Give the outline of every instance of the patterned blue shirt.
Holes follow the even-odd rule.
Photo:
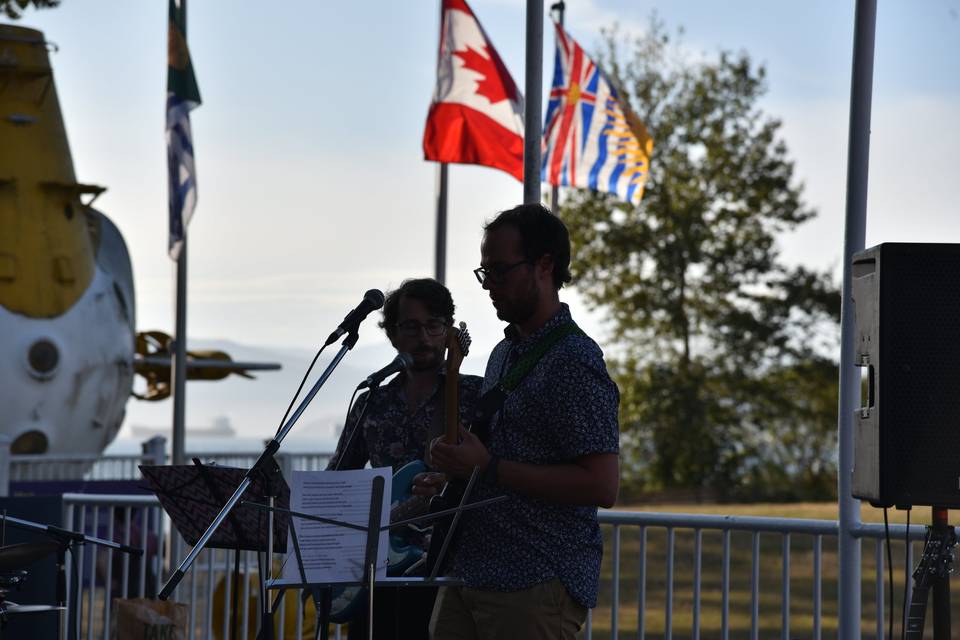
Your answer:
[[[453,562],[453,574],[463,579],[469,587],[500,591],[518,591],[558,577],[575,600],[587,607],[596,606],[603,543],[597,519],[597,508],[547,502],[498,487],[478,485],[474,500],[507,494],[508,500],[464,514]],[[593,340],[579,332],[561,338],[540,360],[491,419],[488,448],[503,460],[537,464],[569,463],[584,455],[619,452],[618,389],[607,373],[601,350]],[[494,348],[487,366],[482,390],[488,391],[506,374],[517,359],[556,326],[572,321],[567,305],[535,333],[521,340],[512,326],[506,330],[506,338]]]
[[[346,421],[346,426],[341,433],[336,450],[328,465],[328,469],[339,468],[343,470],[363,468],[368,460],[373,468],[391,466],[395,473],[408,462],[424,459],[425,449],[434,428],[443,429],[442,416],[434,416],[442,407],[444,373],[441,371],[430,395],[411,412],[403,391],[405,379],[403,372],[371,395],[366,391],[358,397]],[[482,380],[479,376],[459,375],[459,405],[461,422],[466,423],[473,412],[480,393]],[[351,437],[364,406],[369,400],[369,404],[364,413],[360,431]]]

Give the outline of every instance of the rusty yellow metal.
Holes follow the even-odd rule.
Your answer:
[[[143,377],[146,382],[146,389],[144,393],[133,392],[134,397],[143,400],[153,401],[167,399],[171,394],[171,364],[173,360],[174,342],[172,336],[160,331],[146,331],[136,333],[134,367],[135,373]],[[250,379],[255,379],[246,369],[250,364],[235,363],[228,353],[218,350],[187,350],[187,380],[201,380],[214,381],[224,379],[231,375],[236,375]]]
[[[96,243],[88,209],[81,201],[81,194],[99,195],[103,188],[77,183],[49,60],[47,45],[41,31],[10,25],[0,25],[0,306],[28,317],[49,318],[63,314],[79,299],[90,284],[95,270]]]

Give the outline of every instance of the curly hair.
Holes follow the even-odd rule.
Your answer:
[[[383,319],[379,324],[391,338],[395,336],[399,310],[399,304],[402,297],[415,299],[423,303],[431,315],[442,318],[449,324],[453,323],[455,306],[450,292],[443,284],[432,278],[407,279],[396,289],[388,292],[382,311]]]

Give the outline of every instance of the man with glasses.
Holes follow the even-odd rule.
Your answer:
[[[328,468],[342,470],[363,468],[368,461],[374,467],[391,466],[395,472],[411,461],[424,459],[426,448],[432,438],[442,432],[444,410],[442,406],[446,339],[454,320],[454,302],[448,289],[434,279],[410,279],[386,296],[381,325],[396,351],[412,356],[413,364],[383,386],[358,398],[348,418]],[[427,628],[436,590],[425,588],[376,588],[374,631],[376,638],[427,638]],[[482,381],[478,376],[461,375],[459,381],[460,417],[462,423],[472,416]],[[364,610],[349,626],[349,638],[367,638],[367,614]],[[443,486],[443,474],[430,473],[424,479],[433,486]]]
[[[454,551],[451,574],[464,581],[465,587],[444,587],[439,591],[431,622],[431,637],[437,639],[573,639],[596,601],[603,543],[597,519],[597,508],[613,506],[618,490],[619,462],[618,389],[608,375],[599,346],[573,324],[568,306],[559,301],[558,290],[571,279],[569,235],[561,220],[539,205],[522,205],[502,213],[486,226],[481,248],[481,266],[474,272],[502,321],[510,323],[487,363],[481,406],[491,414],[484,440],[463,429],[460,444],[448,444],[438,437],[431,445],[432,464],[449,476],[468,478],[475,467],[481,470],[481,480],[472,500],[503,496],[508,499],[463,515]],[[506,397],[489,409],[487,393],[498,388]],[[424,492],[430,483],[420,482]]]

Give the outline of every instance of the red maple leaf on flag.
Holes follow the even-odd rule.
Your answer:
[[[496,51],[485,45],[484,49],[486,56],[469,46],[464,50],[453,53],[464,62],[464,67],[482,75],[483,79],[477,82],[476,93],[485,97],[493,104],[509,99],[514,102],[518,101],[519,92],[513,80]]]

